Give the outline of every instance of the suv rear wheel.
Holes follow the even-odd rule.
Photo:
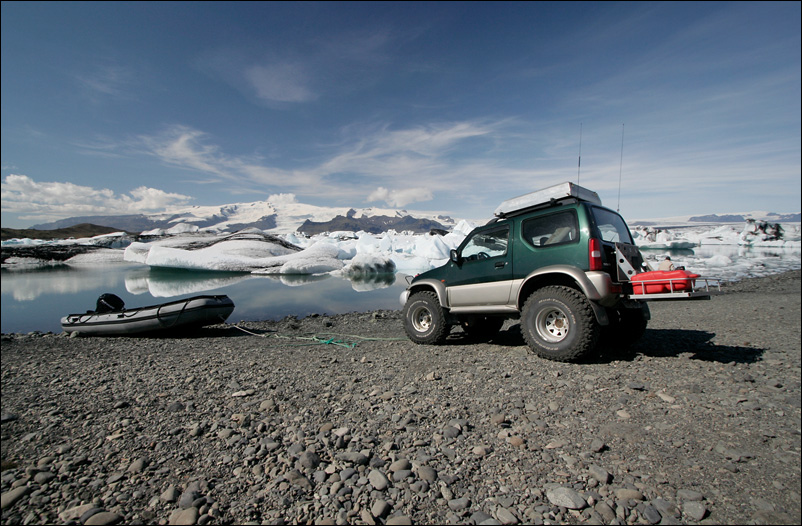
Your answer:
[[[444,312],[434,292],[425,291],[412,294],[407,301],[403,309],[404,328],[408,336],[415,344],[440,344],[445,340],[450,330],[450,326],[446,321]]]
[[[576,360],[591,353],[595,348],[599,338],[600,328],[588,299],[581,293],[571,288],[563,286],[548,286],[534,292],[526,301],[522,310],[521,323],[522,333],[527,343],[534,353],[546,359],[563,362]]]

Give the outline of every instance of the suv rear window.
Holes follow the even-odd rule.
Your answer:
[[[593,206],[591,209],[593,213],[597,227],[604,242],[618,242],[631,244],[633,243],[630,232],[625,222],[621,216],[611,210]]]
[[[529,244],[535,247],[544,247],[561,245],[576,242],[578,239],[578,223],[575,211],[565,211],[557,213],[533,218],[523,221],[522,226],[522,234],[525,241]]]

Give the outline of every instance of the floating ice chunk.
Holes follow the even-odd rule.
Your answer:
[[[101,249],[82,254],[78,254],[66,260],[65,263],[72,266],[87,265],[92,266],[107,263],[116,263],[123,262],[123,254],[120,250],[110,249]]]
[[[279,272],[281,274],[319,274],[340,270],[343,266],[342,260],[338,259],[339,250],[337,246],[324,243],[318,243],[302,251],[282,257],[285,261],[281,266]]]
[[[366,233],[361,233],[356,244],[356,250],[357,254],[361,253],[376,254],[390,252],[392,249],[392,240],[390,236],[385,236],[379,237]]]
[[[732,261],[729,257],[722,255],[716,255],[712,257],[704,260],[704,264],[709,267],[726,267],[732,265]]]
[[[416,255],[430,260],[447,259],[451,247],[445,243],[444,239],[440,236],[435,236],[425,235],[418,239],[413,252]]]
[[[315,240],[314,244],[326,244],[337,248],[337,258],[341,260],[351,260],[357,253],[357,239],[347,239],[342,241],[338,241],[328,238]]]
[[[347,276],[357,278],[364,278],[374,276],[378,274],[393,274],[396,270],[396,266],[394,262],[391,258],[380,256],[376,256],[369,254],[357,254],[348,264],[343,267],[342,273]]]
[[[637,227],[631,231],[633,240],[638,247],[642,249],[672,249],[672,250],[693,248],[699,243],[688,238],[686,233],[676,233],[669,230],[663,230],[650,227]]]
[[[452,230],[452,233],[460,235],[464,237],[468,235],[476,226],[472,222],[464,220],[460,220],[455,226]]]
[[[124,249],[123,258],[126,261],[145,264],[149,252],[152,247],[152,245],[148,243],[134,242]]]
[[[436,267],[429,259],[423,257],[410,254],[399,253],[391,254],[391,258],[395,266],[397,272],[413,275]]]
[[[173,235],[197,232],[201,229],[196,225],[185,223],[179,223],[164,232],[169,235]]]

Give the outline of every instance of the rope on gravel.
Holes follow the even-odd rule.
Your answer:
[[[308,336],[289,336],[276,333],[268,334],[260,334],[252,332],[237,325],[231,325],[236,328],[248,334],[264,338],[272,338],[286,340],[304,340],[310,343],[295,343],[294,346],[335,345],[350,349],[355,348],[358,343],[366,341],[402,341],[406,338],[389,338],[365,337],[358,335],[335,333],[324,333],[316,334],[312,333]],[[348,338],[352,341],[348,341],[342,338]]]

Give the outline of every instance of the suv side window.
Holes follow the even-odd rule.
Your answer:
[[[603,241],[610,242],[633,243],[628,227],[619,214],[606,209],[598,207],[592,207],[593,215],[595,219],[596,225],[601,235]]]
[[[508,225],[501,228],[488,231],[479,232],[472,236],[465,246],[462,249],[461,253],[462,257],[468,260],[484,259],[491,257],[502,256],[507,253],[509,230]]]
[[[574,210],[569,210],[552,214],[529,219],[524,221],[522,225],[522,234],[525,241],[529,244],[535,247],[542,247],[562,245],[577,242],[579,237],[578,220]]]

